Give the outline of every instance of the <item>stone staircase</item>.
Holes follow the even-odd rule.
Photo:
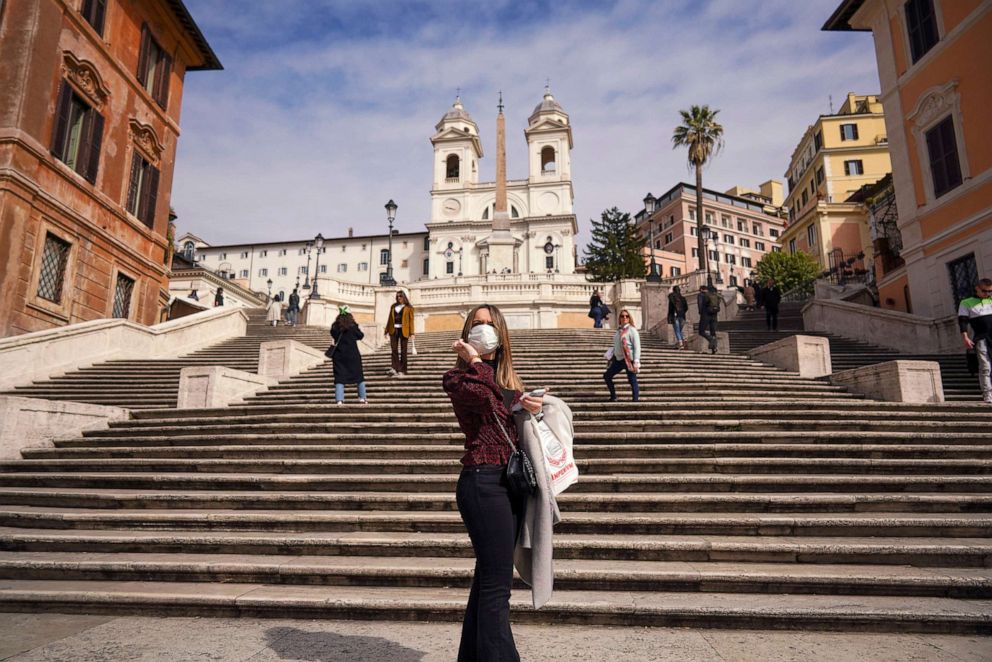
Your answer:
[[[731,353],[741,354],[760,346],[798,333],[829,338],[833,371],[840,371],[893,360],[915,360],[934,361],[940,364],[945,397],[949,401],[981,401],[981,394],[976,376],[968,372],[963,348],[960,354],[911,354],[877,346],[826,333],[804,331],[800,304],[788,303],[782,305],[778,332],[766,331],[764,311],[741,311],[736,320],[719,324],[718,330],[729,332]]]
[[[315,327],[289,327],[282,325],[273,327],[265,322],[265,310],[246,309],[249,319],[246,336],[234,338],[174,359],[128,360],[116,360],[99,363],[64,375],[22,386],[6,392],[10,395],[118,406],[133,409],[154,409],[176,407],[181,368],[193,366],[224,366],[249,372],[257,372],[259,347],[262,342],[274,340],[293,339],[319,349],[326,349],[329,343],[328,330]]]
[[[738,357],[673,351],[645,337],[641,402],[606,403],[602,355],[612,333],[591,330],[514,331],[514,358],[528,386],[548,386],[574,408],[580,481],[559,498],[564,520],[556,530],[556,592],[551,604],[535,612],[522,585],[515,586],[513,618],[519,622],[982,633],[992,632],[992,408],[964,402],[937,406],[878,403]],[[334,406],[329,365],[325,363],[229,408],[201,411],[149,409],[134,412],[133,419],[25,454],[22,461],[0,463],[0,610],[266,616],[310,618],[461,620],[471,578],[472,552],[453,497],[463,442],[439,378],[453,364],[452,333],[420,334],[407,379],[387,379],[388,351],[365,357],[370,405],[359,405],[350,386],[345,406]],[[629,399],[625,381],[618,378],[619,395]]]

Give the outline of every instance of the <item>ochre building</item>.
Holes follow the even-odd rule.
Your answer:
[[[167,256],[170,200],[184,79],[187,71],[221,69],[220,63],[181,0],[13,0],[0,4],[0,205],[0,336],[10,336],[100,318],[119,317],[145,324],[158,322],[167,296]]]

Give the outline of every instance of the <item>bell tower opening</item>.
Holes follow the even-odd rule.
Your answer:
[[[446,181],[458,181],[460,178],[460,159],[458,155],[454,154],[450,154],[446,160]]]
[[[541,171],[544,173],[552,173],[556,172],[556,155],[554,147],[546,146],[541,151]]]

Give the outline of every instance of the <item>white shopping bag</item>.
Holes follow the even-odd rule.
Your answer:
[[[410,355],[412,355],[416,356],[418,352],[417,351],[415,343],[415,337],[411,337],[409,343],[409,351]]]
[[[552,493],[556,496],[573,484],[578,481],[578,470],[574,460],[571,446],[560,441],[551,429],[543,420],[535,421],[539,434],[544,460],[544,464]]]

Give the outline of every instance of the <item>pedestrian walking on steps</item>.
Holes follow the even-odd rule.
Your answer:
[[[688,307],[687,301],[681,293],[679,286],[674,286],[672,291],[668,297],[667,322],[672,325],[677,344],[677,349],[686,349],[686,343],[683,331]]]
[[[281,317],[281,312],[282,306],[279,294],[272,296],[267,307],[267,315],[266,319],[274,328],[278,322]]]
[[[961,301],[958,312],[959,325],[966,350],[974,349],[978,359],[978,375],[984,403],[992,404],[992,279],[982,278],[975,288],[976,296],[967,298]],[[973,335],[968,334],[969,325]]]
[[[297,288],[294,288],[288,299],[288,305],[286,313],[286,318],[287,322],[290,326],[294,326],[298,323],[298,319],[300,310],[300,299]]]
[[[384,333],[390,337],[391,359],[391,367],[388,372],[389,376],[405,377],[408,369],[408,351],[409,343],[414,339],[414,311],[404,291],[397,291],[395,303],[391,306]]]
[[[358,400],[360,404],[367,404],[367,398],[362,359],[357,342],[364,338],[364,334],[346,306],[340,306],[339,314],[329,330],[334,342],[334,348],[331,356],[332,360],[336,404],[343,405],[345,397],[345,385],[357,384]]]
[[[590,310],[588,316],[594,320],[594,328],[603,328],[603,320],[607,317],[606,312],[607,310],[603,303],[598,289],[594,289],[590,301]]]
[[[639,402],[639,387],[637,375],[640,369],[641,350],[638,332],[633,322],[633,318],[627,309],[622,309],[618,315],[617,324],[618,328],[614,335],[612,353],[608,350],[608,366],[603,376],[608,388],[611,402],[618,400],[613,380],[620,371],[625,371],[632,391],[632,401]]]
[[[214,307],[224,306],[224,295],[222,287],[218,287],[215,293],[214,302]]]
[[[773,279],[768,279],[763,290],[763,294],[766,317],[766,326],[769,331],[778,331],[778,325],[779,307],[782,295],[780,290]]]
[[[752,311],[756,310],[756,294],[755,289],[751,281],[748,280],[743,290],[743,294],[745,299],[745,305],[747,310]]]
[[[702,285],[697,295],[697,306],[700,319],[698,334],[708,341],[711,353],[715,354],[718,348],[717,331],[717,320],[720,309],[721,299],[715,287]]]
[[[456,487],[456,501],[473,546],[476,562],[463,623],[457,661],[489,661],[520,662],[511,630],[509,602],[513,577],[513,561],[516,539],[525,510],[525,498],[511,497],[505,475],[506,467],[512,451],[508,439],[516,446],[519,438],[512,411],[518,405],[534,415],[541,411],[543,398],[523,394],[523,385],[514,369],[509,335],[505,319],[495,306],[483,304],[469,312],[459,340],[453,342],[452,349],[457,355],[456,365],[443,376],[443,388],[451,400],[458,423],[465,436],[465,453],[461,460],[463,467]]]

